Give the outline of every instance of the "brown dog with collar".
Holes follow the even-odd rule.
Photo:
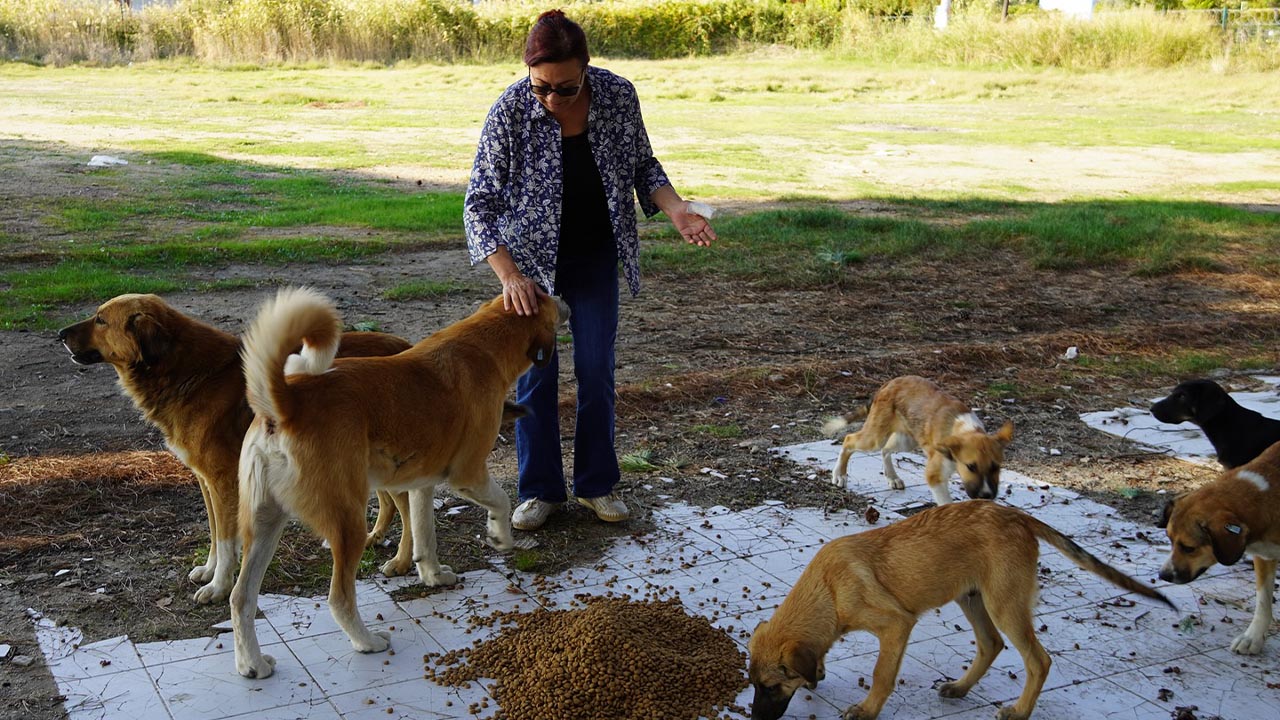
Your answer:
[[[851,630],[866,630],[879,638],[880,649],[867,698],[843,711],[843,720],[871,720],[877,717],[893,688],[912,629],[922,613],[955,600],[975,631],[977,652],[964,677],[939,687],[942,697],[963,697],[986,672],[1004,646],[999,633],[1003,632],[1023,657],[1028,679],[1017,702],[996,712],[1001,720],[1024,719],[1032,713],[1052,660],[1035,636],[1033,608],[1037,594],[1038,540],[1046,541],[1079,566],[1126,590],[1172,605],[1163,595],[1094,557],[1060,532],[1017,509],[979,500],[937,506],[888,526],[838,538],[820,549],[770,620],[758,625],[749,642],[749,680],[754,686],[752,720],[775,720],[784,714],[793,694],[802,687],[814,688],[824,676],[824,657],[835,641]]]
[[[1229,649],[1238,654],[1253,655],[1261,652],[1273,617],[1273,595],[1280,552],[1280,443],[1275,443],[1247,464],[1227,471],[1211,484],[1178,496],[1166,504],[1160,521],[1172,543],[1171,554],[1159,573],[1161,579],[1180,584],[1189,583],[1215,564],[1234,565],[1246,552],[1252,555],[1255,575],[1256,601],[1253,618],[1246,630],[1233,639]]]
[[[536,316],[505,310],[501,295],[475,312],[393,357],[333,360],[341,322],[331,302],[312,290],[284,290],[263,308],[245,338],[244,361],[248,401],[257,415],[246,436],[240,459],[240,525],[245,551],[241,572],[231,595],[236,671],[249,678],[265,678],[274,672],[274,660],[261,652],[254,625],[259,588],[289,514],[295,515],[329,542],[334,563],[328,602],[331,612],[358,652],[378,652],[389,648],[389,633],[369,631],[356,609],[355,577],[365,540],[364,508],[371,488],[408,493],[414,558],[423,584],[437,586],[456,583],[456,574],[437,560],[432,498],[440,483],[488,510],[487,540],[498,550],[513,548],[509,497],[489,475],[485,464],[502,424],[503,400],[518,377],[534,363],[546,365],[555,353],[557,328],[568,316],[568,308],[556,298],[542,295]],[[292,346],[304,342],[300,361],[285,366]]]
[[[192,597],[197,604],[221,601],[229,595],[238,561],[237,518],[237,468],[241,445],[253,415],[246,400],[240,338],[183,314],[153,294],[125,294],[103,303],[91,317],[62,329],[58,336],[78,365],[108,363],[116,370],[121,389],[162,433],[167,447],[196,475],[204,500],[210,532],[210,549],[206,562],[193,568],[188,577],[193,582],[204,583]],[[337,356],[390,356],[411,347],[403,338],[383,333],[357,332],[342,334]]]
[[[1003,450],[1013,439],[1013,425],[1008,421],[994,434],[987,434],[981,421],[968,407],[927,379],[916,376],[901,376],[888,382],[877,391],[861,430],[846,435],[830,481],[841,488],[846,484],[848,460],[854,451],[881,451],[885,475],[891,488],[900,490],[906,487],[897,474],[892,461],[892,453],[922,449],[926,456],[925,478],[938,506],[952,502],[948,486],[951,476],[958,470],[966,494],[971,498],[992,499],[997,496]],[[828,420],[823,429],[830,436],[846,428],[853,416]]]

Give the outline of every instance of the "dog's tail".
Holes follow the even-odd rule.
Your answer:
[[[332,302],[322,295],[308,288],[287,288],[279,291],[275,298],[264,303],[256,319],[244,337],[241,352],[245,371],[247,400],[255,413],[278,422],[290,415],[291,398],[284,377],[292,373],[321,374],[331,366],[341,340],[341,320]],[[290,358],[291,351],[301,342],[303,346],[301,354]]]
[[[1176,611],[1177,607],[1164,595],[1102,561],[1085,550],[1072,540],[1054,528],[1035,518],[1024,514],[1027,525],[1035,536],[1053,546],[1079,567],[1093,573],[1119,587],[1163,603]]]
[[[850,424],[864,419],[868,416],[869,408],[865,405],[854,409],[854,410],[842,416],[834,417],[826,421],[823,426],[823,433],[827,436],[833,436],[847,428]]]

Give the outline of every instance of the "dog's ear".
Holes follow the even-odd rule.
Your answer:
[[[953,443],[955,439],[953,436],[935,445],[931,446],[932,451],[939,454],[948,461],[954,461],[954,450]]]
[[[819,677],[820,656],[812,647],[796,642],[791,642],[785,647],[782,657],[782,669],[787,675],[796,674],[805,679],[807,686],[811,689],[816,687]]]
[[[1203,385],[1189,397],[1189,407],[1192,418],[1198,421],[1208,420],[1216,416],[1225,410],[1230,396],[1221,386],[1211,382]]]
[[[1159,518],[1155,527],[1163,528],[1167,528],[1171,517],[1174,506],[1178,498],[1176,495],[1175,497],[1168,500],[1163,507]]]
[[[138,347],[141,362],[148,366],[155,365],[169,351],[171,343],[171,336],[165,326],[149,313],[134,313],[126,323],[126,329],[133,337]]]
[[[994,437],[1000,444],[1002,448],[1007,447],[1012,440],[1014,435],[1014,428],[1011,421],[1006,421],[997,432]]]
[[[1247,544],[1248,528],[1240,522],[1235,514],[1228,511],[1223,511],[1214,515],[1205,528],[1210,537],[1215,558],[1220,564],[1228,566],[1234,564],[1240,560],[1244,553]]]

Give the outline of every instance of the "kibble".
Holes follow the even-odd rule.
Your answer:
[[[497,678],[492,693],[499,706],[495,717],[504,720],[544,720],[550,717],[584,720],[670,720],[715,717],[723,710],[744,711],[732,703],[747,686],[744,670],[746,657],[724,631],[713,627],[706,618],[688,615],[678,599],[634,601],[624,598],[582,596],[575,598],[583,607],[570,610],[544,610],[502,612],[474,624],[499,628],[497,634],[468,648],[431,657],[436,667],[425,674],[439,684],[456,687],[481,678]],[[471,715],[486,708],[471,706]]]

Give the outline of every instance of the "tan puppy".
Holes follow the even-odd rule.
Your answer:
[[[1180,584],[1189,583],[1215,564],[1233,565],[1247,552],[1252,555],[1255,575],[1256,599],[1254,616],[1247,629],[1233,640],[1230,647],[1236,654],[1253,655],[1262,651],[1273,616],[1273,594],[1280,551],[1280,443],[1276,443],[1245,465],[1226,471],[1213,483],[1176,497],[1166,505],[1160,522],[1172,542],[1171,554],[1159,573],[1161,579]]]
[[[488,540],[496,549],[511,549],[510,499],[488,475],[486,461],[502,423],[503,401],[516,379],[534,363],[546,364],[555,350],[556,330],[569,311],[558,299],[543,296],[537,315],[525,317],[504,309],[501,295],[472,314],[393,357],[332,360],[341,323],[330,301],[310,290],[285,290],[264,306],[245,339],[244,359],[248,401],[257,415],[245,439],[240,461],[240,521],[246,556],[231,597],[237,672],[249,678],[264,678],[272,674],[275,660],[261,653],[253,622],[260,585],[289,514],[296,515],[330,543],[334,564],[329,597],[330,610],[358,652],[378,652],[388,648],[388,632],[371,633],[359,616],[355,602],[355,576],[365,539],[363,511],[370,488],[409,492],[414,559],[423,583],[434,586],[456,583],[455,573],[437,560],[432,501],[436,485],[446,483],[454,492],[488,509]],[[305,341],[300,361],[289,366],[298,373],[285,377],[286,357],[298,341]]]
[[[801,687],[813,688],[824,676],[824,656],[838,638],[852,630],[865,630],[878,636],[880,650],[867,698],[844,711],[843,720],[868,720],[876,718],[893,689],[910,634],[920,614],[954,600],[959,604],[975,631],[977,654],[964,676],[939,688],[942,697],[964,697],[1004,647],[999,632],[1003,632],[1023,657],[1028,679],[1017,702],[996,712],[1001,720],[1027,718],[1033,710],[1052,661],[1035,636],[1033,608],[1037,595],[1038,539],[1051,544],[1077,565],[1127,590],[1172,605],[1164,596],[1094,557],[1061,533],[1019,510],[984,500],[938,506],[886,527],[839,538],[822,547],[769,621],[759,624],[749,642],[749,679],[755,687],[752,720],[775,720],[783,714],[793,694]]]
[[[240,360],[240,338],[182,314],[155,295],[125,294],[107,301],[89,318],[60,330],[59,337],[77,364],[109,363],[117,372],[120,386],[148,420],[161,430],[168,448],[197,476],[205,504],[211,541],[207,562],[190,570],[189,580],[205,584],[194,593],[195,603],[207,603],[225,599],[230,591],[238,559],[237,506],[237,467],[242,441],[253,416],[245,399],[245,380]],[[410,347],[408,341],[383,333],[356,332],[342,335],[338,356],[392,355]]]
[[[840,456],[832,472],[831,483],[845,487],[849,457],[855,451],[881,451],[885,474],[891,489],[904,489],[904,484],[897,474],[892,461],[892,453],[922,448],[926,456],[925,478],[938,506],[953,501],[947,483],[958,469],[965,492],[972,498],[992,499],[997,496],[1003,450],[1013,438],[1013,425],[1007,421],[995,435],[987,435],[983,424],[969,408],[928,380],[917,376],[901,376],[886,383],[876,393],[862,429],[844,437]],[[850,417],[829,420],[823,428],[829,436],[847,428]]]

